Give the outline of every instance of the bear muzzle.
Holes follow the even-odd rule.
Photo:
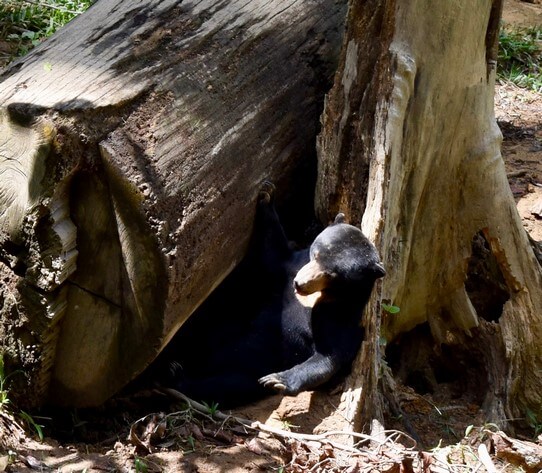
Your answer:
[[[318,263],[314,259],[301,268],[296,275],[293,282],[294,288],[297,294],[305,296],[313,293],[320,292],[328,287],[329,284],[333,277],[333,275],[323,271]]]

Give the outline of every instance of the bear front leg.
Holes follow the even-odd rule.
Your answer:
[[[266,387],[282,393],[286,395],[295,395],[303,391],[311,390],[323,384],[331,379],[333,375],[339,371],[340,364],[330,356],[326,356],[319,353],[315,353],[306,361],[287,370],[267,375],[259,379],[259,383]]]
[[[284,262],[290,258],[292,253],[289,243],[276,211],[274,204],[275,187],[270,181],[264,181],[258,196],[257,206],[252,239],[248,259],[253,262],[257,276],[263,271],[268,275],[274,276],[282,273]]]

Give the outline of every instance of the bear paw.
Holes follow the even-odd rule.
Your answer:
[[[276,391],[283,392],[287,390],[286,381],[281,377],[280,373],[272,373],[259,379],[258,382],[267,388],[270,388]]]
[[[268,204],[272,202],[274,194],[276,189],[274,185],[271,181],[263,181],[258,197],[258,201],[262,203]]]

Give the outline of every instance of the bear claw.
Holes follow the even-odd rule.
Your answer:
[[[278,391],[286,391],[286,386],[283,381],[277,373],[273,373],[263,377],[258,380],[260,384],[263,384],[267,388],[271,388]]]
[[[258,198],[259,198],[259,201],[264,202],[268,204],[271,203],[272,200],[276,189],[274,185],[271,181],[263,181],[262,186],[260,190]]]

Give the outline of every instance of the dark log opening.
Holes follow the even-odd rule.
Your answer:
[[[217,356],[217,350],[224,346],[224,340],[237,337],[245,331],[262,306],[261,287],[262,283],[246,256],[215,289],[180,328],[156,360],[131,386],[159,382],[169,377],[171,362],[184,357],[213,358]],[[289,182],[282,182],[275,196],[275,205],[286,235],[294,247],[301,248],[308,247],[327,222],[322,223],[316,218],[314,208],[314,196],[316,180],[316,152],[307,156],[293,173]]]

